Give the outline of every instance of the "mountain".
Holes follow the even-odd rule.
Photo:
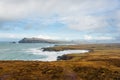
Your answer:
[[[49,39],[37,38],[24,38],[18,42],[21,43],[63,43],[65,41],[61,41]]]

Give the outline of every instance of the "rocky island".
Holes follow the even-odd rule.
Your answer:
[[[37,38],[33,38],[35,37],[31,38],[24,38],[18,42],[21,43],[63,43],[65,41],[61,41],[49,39]]]

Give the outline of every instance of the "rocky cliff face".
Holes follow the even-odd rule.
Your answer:
[[[23,38],[23,39],[18,42],[21,43],[59,43],[61,41],[47,39],[37,38]]]

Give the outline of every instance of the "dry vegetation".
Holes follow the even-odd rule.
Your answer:
[[[46,48],[43,50],[48,50],[52,51],[54,50],[56,51],[70,49],[86,49],[93,50],[89,53],[81,54],[71,54],[62,56],[60,60],[59,58],[59,61],[52,62],[48,62],[30,61],[0,61],[0,80],[120,80],[120,45],[118,44],[90,44],[88,45],[80,45],[62,46],[58,46],[50,48]]]

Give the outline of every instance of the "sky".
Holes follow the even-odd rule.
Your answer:
[[[23,38],[26,37],[35,37],[48,39],[67,40],[91,40],[112,41],[119,42],[120,40],[120,0],[0,0],[0,41],[18,40]]]

